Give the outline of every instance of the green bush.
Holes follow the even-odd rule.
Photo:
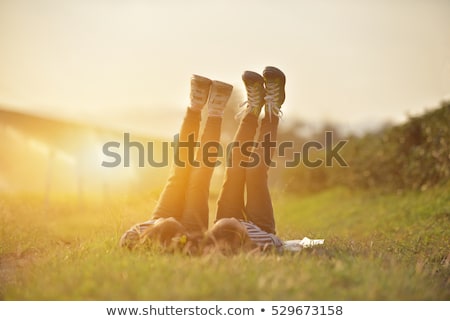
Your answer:
[[[355,188],[377,188],[392,191],[411,189],[416,190],[424,190],[430,187],[447,182],[450,177],[450,102],[443,102],[439,107],[420,116],[410,117],[408,121],[401,125],[387,127],[376,133],[369,133],[362,137],[347,137],[348,142],[342,150],[341,154],[349,166],[345,167],[334,166],[330,167],[321,167],[312,169],[301,166],[294,169],[286,169],[284,173],[288,179],[287,190],[298,193],[312,193],[332,186],[343,185]]]

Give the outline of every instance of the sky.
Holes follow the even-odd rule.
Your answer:
[[[450,95],[450,0],[311,0],[249,1],[165,0],[0,0],[0,106],[41,115],[89,122],[152,134],[175,133],[189,98],[189,80],[192,73],[234,84],[236,94],[245,101],[245,94],[241,76],[245,69],[260,72],[268,65],[276,66],[286,73],[286,100],[283,106],[285,120],[318,124],[322,122],[336,122],[349,129],[372,128],[383,122],[401,122],[411,115],[436,107]]]

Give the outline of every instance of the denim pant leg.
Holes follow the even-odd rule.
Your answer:
[[[259,157],[259,162],[257,166],[248,167],[246,175],[247,177],[246,185],[247,196],[246,211],[249,221],[251,221],[263,230],[269,233],[276,234],[274,214],[268,183],[268,173],[271,161],[275,151],[275,146],[270,146],[270,144],[275,145],[276,141],[279,117],[272,116],[271,118],[266,116],[261,123],[260,133],[258,142],[258,146],[255,150]]]
[[[256,131],[258,127],[258,117],[250,113],[242,119],[233,142],[236,146],[227,150],[227,161],[224,180],[218,199],[217,206],[216,221],[222,218],[227,218],[234,217],[238,219],[246,219],[245,206],[245,194],[246,168],[242,166],[241,162],[248,159],[242,154],[241,147],[245,142],[252,142],[255,137]]]
[[[175,146],[175,156],[177,160],[173,163],[169,177],[163,190],[160,196],[157,204],[152,214],[152,218],[162,218],[173,217],[181,221],[183,210],[185,205],[186,191],[191,171],[192,165],[189,160],[193,158],[193,156],[188,154],[193,150],[183,147],[184,148]],[[188,108],[182,123],[179,135],[179,142],[197,141],[198,134],[201,120],[201,113]]]
[[[209,221],[209,192],[211,179],[215,168],[215,164],[217,159],[217,155],[211,157],[209,153],[213,154],[218,150],[220,142],[222,117],[208,117],[202,136],[199,149],[196,156],[197,165],[191,169],[191,176],[187,187],[186,196],[186,201],[182,219],[183,225],[191,232],[203,232],[208,229]]]

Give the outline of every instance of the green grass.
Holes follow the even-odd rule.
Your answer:
[[[274,192],[274,203],[278,225],[278,234],[285,239],[308,237],[313,238],[325,238],[325,244],[296,254],[242,254],[232,257],[216,256],[190,257],[180,254],[165,254],[140,250],[132,252],[117,247],[118,237],[130,225],[148,218],[155,199],[117,200],[103,204],[90,204],[80,207],[70,200],[54,202],[49,207],[27,197],[5,197],[0,203],[0,299],[7,300],[450,300],[450,193],[449,185],[420,192],[408,192],[399,195],[357,191],[335,188],[316,195],[301,198]]]

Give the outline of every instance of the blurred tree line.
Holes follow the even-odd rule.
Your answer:
[[[297,151],[305,142],[314,140],[323,144],[324,135],[325,131],[332,131],[334,142],[341,140],[347,140],[345,146],[338,152],[347,163],[348,167],[339,166],[335,161],[332,166],[321,165],[315,168],[309,168],[303,164],[293,168],[285,168],[280,172],[285,191],[300,194],[308,194],[320,191],[333,186],[345,186],[358,189],[375,188],[391,191],[399,191],[408,189],[425,190],[433,186],[448,183],[450,176],[450,101],[440,103],[439,107],[428,111],[420,116],[410,116],[406,123],[399,125],[387,125],[376,132],[367,133],[362,136],[343,136],[335,126],[328,124],[308,137],[299,134],[304,124],[298,123],[279,133],[279,141],[291,140],[295,142]],[[325,150],[314,150],[310,158],[315,159],[325,159]]]

